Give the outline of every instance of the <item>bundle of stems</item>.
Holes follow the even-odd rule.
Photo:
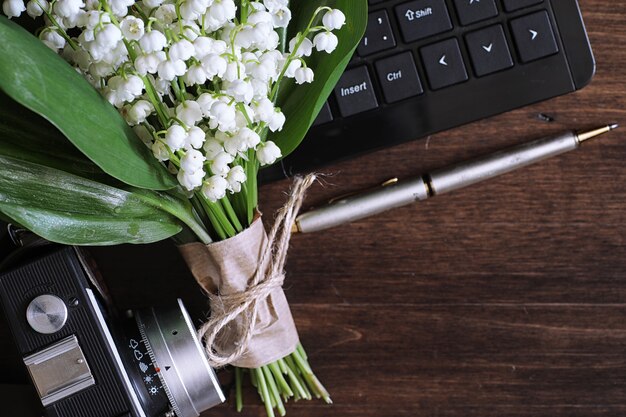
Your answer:
[[[275,409],[281,416],[285,416],[286,412],[284,404],[291,399],[295,401],[302,399],[310,400],[314,397],[323,400],[328,404],[332,403],[329,393],[314,374],[308,362],[308,357],[302,345],[298,344],[297,349],[291,354],[277,361],[261,367],[253,369],[235,368],[236,402],[237,411],[243,411],[243,399],[242,386],[245,373],[249,373],[253,387],[257,389],[269,417],[275,417]]]

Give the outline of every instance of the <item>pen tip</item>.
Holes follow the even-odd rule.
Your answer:
[[[615,130],[615,129],[619,128],[619,124],[617,123],[612,123],[614,124],[610,124],[609,127],[611,130]]]

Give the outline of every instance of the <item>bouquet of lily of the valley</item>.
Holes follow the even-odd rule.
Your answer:
[[[211,301],[211,317],[201,330],[209,360],[216,366],[235,365],[237,408],[242,408],[241,389],[243,373],[249,373],[270,415],[277,409],[283,416],[285,400],[318,397],[330,401],[329,395],[312,371],[298,337],[282,288],[284,263],[291,225],[310,180],[297,180],[290,197],[267,235],[257,207],[257,173],[260,168],[272,164],[298,146],[345,68],[365,29],[366,0],[293,1],[281,0],[27,0],[3,0],[4,15],[32,27],[25,13],[36,20],[36,37],[5,17],[0,17],[0,218],[18,224],[52,241],[76,245],[108,245],[124,243],[147,243],[174,237],[191,270]]]

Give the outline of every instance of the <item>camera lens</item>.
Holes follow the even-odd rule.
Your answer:
[[[178,417],[197,417],[204,411],[223,402],[224,398],[215,374],[205,357],[203,349],[197,338],[194,326],[181,300],[176,305],[164,308],[152,308],[135,312],[135,317],[123,325],[125,337],[120,346],[120,350],[134,389],[147,417],[171,416],[173,412]]]

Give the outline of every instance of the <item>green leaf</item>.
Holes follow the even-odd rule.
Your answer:
[[[160,190],[172,189],[177,182],[156,159],[128,126],[116,109],[100,96],[98,92],[69,65],[34,36],[4,16],[0,17],[0,89],[13,99],[51,122],[84,154],[110,175],[127,184],[147,189]]]
[[[365,31],[367,23],[367,0],[332,0],[314,1],[304,0],[291,2],[293,17],[289,30],[288,40],[293,38],[298,30],[303,30],[307,25],[317,7],[324,6],[340,9],[346,16],[346,25],[336,33],[339,40],[338,48],[331,55],[321,52],[315,52],[306,64],[314,70],[315,78],[313,83],[296,86],[292,79],[282,86],[277,103],[288,119],[282,131],[269,134],[268,138],[276,143],[281,149],[283,157],[294,151],[303,139],[346,68]]]
[[[113,183],[114,179],[104,172],[96,165],[82,154],[52,125],[44,119],[20,105],[0,91],[0,155],[6,156],[58,169],[100,182]]]
[[[155,242],[171,237],[182,230],[181,222],[172,214],[184,209],[184,203],[165,198],[159,193],[143,189],[131,188],[127,190],[109,186],[47,167],[0,155],[0,212],[6,216],[44,238],[59,243],[77,245],[110,245],[126,243],[142,244]]]

